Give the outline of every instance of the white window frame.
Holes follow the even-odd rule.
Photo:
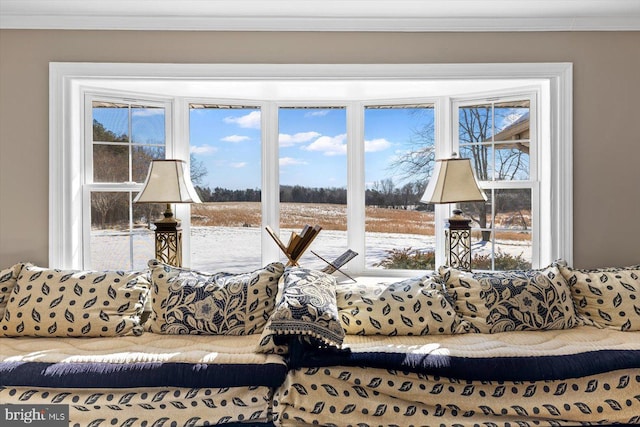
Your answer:
[[[82,230],[76,225],[82,220],[83,132],[83,106],[84,93],[99,87],[101,81],[124,78],[141,81],[182,79],[187,80],[250,80],[411,80],[538,79],[548,83],[550,97],[540,101],[542,110],[549,120],[549,135],[539,135],[542,149],[538,158],[541,177],[548,177],[548,194],[541,193],[541,197],[550,196],[547,210],[540,215],[549,222],[541,225],[551,240],[538,261],[543,264],[558,258],[573,262],[572,159],[572,63],[468,64],[283,64],[196,64],[50,63],[50,112],[49,265],[60,268],[80,268],[82,264]],[[278,188],[277,160],[277,144],[271,151],[263,150],[263,190]],[[350,189],[364,188],[363,178],[353,175],[352,170],[363,170],[364,151],[358,144],[350,144],[348,185]],[[171,132],[173,139],[185,138],[184,132],[188,132],[188,110],[186,100],[176,97],[174,106],[176,127]],[[359,247],[357,230],[363,217],[355,218],[354,211],[348,209],[348,241],[351,246]],[[350,140],[362,140],[363,130],[350,115],[361,114],[362,109],[348,108],[348,133]],[[265,204],[263,199],[263,222],[277,223],[277,205],[272,202]],[[263,262],[269,261],[277,250],[263,232],[262,243]],[[167,155],[188,160],[188,148],[183,144]],[[277,123],[277,110],[265,108],[262,119]],[[363,195],[348,190],[348,203],[355,207]],[[278,130],[269,128],[263,123],[263,136],[277,137]],[[353,273],[385,275],[384,271],[366,272],[355,263]],[[436,138],[443,140],[451,130],[439,128]],[[446,123],[446,117],[436,117],[437,123]],[[394,275],[416,274],[412,271],[401,274],[389,272]],[[442,112],[442,116],[453,114],[450,110]]]
[[[484,181],[478,182],[483,190],[502,189],[531,189],[531,205],[532,222],[531,243],[532,247],[531,262],[533,266],[539,266],[541,259],[549,258],[548,248],[551,244],[547,233],[541,233],[541,212],[546,206],[541,200],[540,194],[550,195],[550,180],[544,178],[541,172],[539,159],[541,155],[548,155],[546,144],[541,144],[538,135],[541,129],[549,126],[548,119],[542,112],[543,100],[546,96],[546,91],[539,87],[518,91],[494,91],[483,96],[465,97],[456,97],[451,99],[452,121],[451,119],[452,129],[453,151],[459,153],[459,122],[458,117],[460,108],[491,102],[501,102],[526,99],[530,100],[530,157],[529,180],[497,181]],[[496,204],[492,203],[492,216]],[[495,255],[492,250],[492,260]],[[491,234],[495,239],[495,233]]]
[[[84,113],[83,130],[85,143],[83,148],[84,158],[81,168],[83,172],[80,177],[82,181],[83,192],[82,219],[83,224],[91,224],[91,192],[138,192],[142,190],[143,183],[123,182],[117,183],[93,182],[93,127],[89,125],[93,120],[93,101],[102,101],[127,104],[141,104],[147,106],[160,107],[164,108],[165,134],[165,156],[170,159],[175,147],[174,140],[172,136],[173,122],[173,104],[172,99],[149,96],[142,97],[138,96],[123,97],[122,93],[100,92],[86,91],[84,95]],[[91,227],[84,226],[82,234],[82,266],[91,265]],[[184,254],[183,260],[188,261],[190,254]],[[131,128],[127,135],[131,138]]]

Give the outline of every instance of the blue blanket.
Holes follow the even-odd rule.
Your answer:
[[[296,340],[290,345],[289,369],[335,366],[355,366],[412,372],[465,380],[494,381],[524,381],[557,380],[587,376],[622,369],[640,369],[640,350],[609,350],[589,351],[567,355],[520,357],[464,357],[434,354],[395,353],[391,352],[356,352],[326,348],[321,350],[313,349],[307,344]]]
[[[259,386],[276,387],[283,382],[288,368],[282,363],[248,364],[200,364],[178,363],[54,363],[32,362],[1,362],[0,367],[0,386],[16,386],[70,388],[121,388],[162,387],[166,386],[195,388],[202,387],[214,388],[222,387]]]

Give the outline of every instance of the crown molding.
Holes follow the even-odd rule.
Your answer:
[[[640,0],[425,0],[157,0],[0,0],[0,29],[142,30],[225,31],[391,31],[402,32],[457,31],[640,31]]]

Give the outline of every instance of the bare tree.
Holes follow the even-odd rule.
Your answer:
[[[407,143],[404,151],[400,154],[389,164],[389,168],[396,172],[396,176],[401,180],[411,179],[420,182],[424,182],[424,188],[431,175],[434,166],[435,158],[434,131],[433,121],[429,119],[423,123],[421,127],[413,130],[413,135]]]
[[[496,132],[495,124],[503,118],[493,116],[500,114],[510,114],[514,111],[507,106],[498,108],[491,104],[480,104],[459,109],[459,133],[460,153],[461,157],[470,158],[476,176],[480,181],[503,180],[517,179],[528,167],[528,145],[517,142],[505,144],[493,144],[492,137]],[[400,177],[417,179],[425,187],[432,173],[435,156],[433,129],[432,123],[426,123],[419,129],[415,130],[413,136],[407,144],[407,150],[389,165],[398,172]],[[482,229],[491,228],[488,224],[488,205],[484,202],[466,204],[465,211]],[[485,242],[490,239],[491,232],[487,230],[482,230],[482,238]]]

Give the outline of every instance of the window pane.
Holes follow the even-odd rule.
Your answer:
[[[491,104],[479,104],[471,106],[459,108],[459,138],[460,144],[467,144],[491,141],[491,138],[494,132],[493,123],[493,110]]]
[[[461,156],[471,158],[478,179],[482,181],[499,180],[530,180],[530,156],[529,149],[530,145],[529,100],[518,100],[505,102],[481,104],[459,108],[459,139]]]
[[[493,269],[500,270],[528,268],[531,264],[532,258],[532,250],[531,189],[498,189],[486,193],[490,200],[486,203],[464,203],[459,206],[468,218],[472,218],[472,269]]]
[[[117,103],[98,101],[93,101],[93,142],[129,142],[129,105],[124,103]]]
[[[146,177],[150,161],[154,159],[161,159],[165,157],[165,107],[153,107],[101,101],[93,101],[93,182],[109,182],[120,183],[132,181],[142,183]],[[129,135],[130,129],[132,134],[130,140]]]
[[[323,268],[326,264],[311,253],[312,250],[327,260],[333,260],[347,249],[346,222],[347,151],[346,112],[344,108],[311,107],[307,108],[279,108],[279,166],[280,188],[280,238],[287,245],[293,232],[300,233],[305,225],[318,225],[323,228],[299,260],[300,265],[311,268]],[[283,256],[282,261],[288,260]]]
[[[160,145],[164,145],[165,139],[165,111],[163,107],[154,107],[134,105],[131,108],[131,133],[132,135],[131,142],[135,144]]]
[[[91,252],[91,269],[144,269],[148,260],[155,257],[154,234],[149,228],[149,222],[157,218],[161,218],[162,206],[150,204],[132,204],[132,192],[91,192],[91,236],[90,240]]]
[[[161,159],[165,159],[165,150],[164,146],[142,146],[136,145],[130,147],[132,155],[132,182],[144,183],[148,174],[149,166],[152,160]]]
[[[258,107],[191,104],[190,109],[190,125],[191,179],[203,203],[192,205],[191,250],[192,267],[202,270],[240,272],[261,267],[261,113]]]
[[[93,144],[93,178],[94,182],[111,182],[120,183],[129,181],[129,149],[128,145],[113,145]]]
[[[474,172],[479,181],[491,181],[494,174],[494,164],[493,155],[494,151],[491,144],[473,144],[471,145],[460,146],[460,154],[462,158],[469,158]]]
[[[125,101],[117,102],[96,100],[92,102],[92,127],[93,183],[119,183],[144,182],[151,160],[165,158],[165,108],[132,104]],[[154,233],[150,228],[153,221],[162,217],[164,206],[138,204],[133,205],[131,191],[115,192],[91,191],[91,204],[90,261],[85,260],[85,266],[96,269],[145,269],[147,261],[155,256]],[[136,144],[132,143],[135,138]]]
[[[530,175],[529,166],[530,130],[530,104],[529,100],[499,102],[494,106],[496,131],[493,138],[495,145],[495,180],[528,180]]]
[[[405,269],[435,269],[435,235],[433,205],[424,205],[419,202],[425,189],[433,168],[434,156],[434,105],[424,105],[367,107],[365,111],[365,172],[366,192],[365,197],[366,211],[365,216],[366,268]]]

